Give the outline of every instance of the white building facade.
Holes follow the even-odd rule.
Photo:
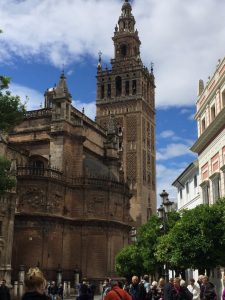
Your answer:
[[[173,183],[172,185],[177,188],[178,193],[177,198],[177,208],[178,210],[187,209],[191,209],[202,203],[200,196],[199,177],[199,173],[198,160],[195,160],[185,169]]]
[[[198,138],[191,148],[193,152],[197,153],[198,159],[190,164],[179,176],[172,185],[176,187],[178,192],[178,210],[187,209],[191,209],[201,204],[213,204],[220,198],[225,196],[225,56],[223,60],[219,60],[215,71],[212,77],[208,81],[205,87],[202,80],[199,81],[199,88],[197,102],[197,111],[195,116],[198,126]],[[218,267],[212,271],[210,280],[215,284],[217,291],[219,297],[223,286],[223,280],[224,268]],[[194,277],[196,280],[198,276],[198,270],[187,270],[187,278]]]
[[[195,118],[196,118],[198,125],[198,138],[190,150],[198,154],[200,188],[200,196],[202,199],[203,203],[213,204],[221,197],[225,196],[225,149],[225,58],[218,63],[216,70],[213,75],[209,80],[205,88],[202,79],[199,83],[199,93],[197,101],[197,110]]]

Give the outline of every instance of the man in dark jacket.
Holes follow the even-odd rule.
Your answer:
[[[5,279],[3,279],[1,280],[0,289],[0,300],[10,300],[10,294],[9,289],[6,285],[6,283]]]
[[[168,283],[166,285],[165,283],[164,290],[164,300],[169,300],[171,290],[173,286],[173,278],[170,278]]]
[[[209,278],[206,276],[205,275],[202,279],[202,284],[200,288],[200,299],[203,300],[215,300],[217,298],[214,285],[210,282],[209,283]]]
[[[146,291],[144,286],[143,283],[139,283],[139,279],[138,276],[133,276],[132,278],[132,282],[130,286],[129,292],[132,297],[133,300],[145,300],[146,298]]]

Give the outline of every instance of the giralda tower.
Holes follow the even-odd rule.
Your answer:
[[[97,122],[103,127],[107,128],[108,119],[113,117],[118,130],[119,140],[119,152],[121,156],[122,163],[121,170],[125,179],[128,183],[132,193],[130,213],[137,225],[145,223],[151,214],[156,213],[156,182],[155,159],[155,82],[152,67],[150,72],[143,64],[140,55],[140,41],[137,29],[135,29],[135,19],[132,13],[132,7],[128,0],[125,1],[122,7],[122,12],[115,29],[114,35],[112,39],[114,44],[114,57],[111,61],[111,69],[106,68],[102,68],[100,56],[97,72]]]

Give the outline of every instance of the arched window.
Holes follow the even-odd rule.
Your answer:
[[[107,95],[110,99],[111,95],[111,84],[108,84],[107,91]]]
[[[120,76],[117,76],[115,80],[116,90],[116,96],[120,96],[122,92],[122,80]]]
[[[135,95],[136,93],[136,80],[132,80],[132,94]]]
[[[124,57],[127,55],[127,45],[123,44],[122,46],[121,44],[121,50],[120,48],[121,52],[121,56]]]
[[[125,94],[128,95],[129,95],[130,91],[130,89],[129,85],[130,85],[129,81],[126,81],[125,86]]]
[[[44,165],[43,161],[39,160],[34,160],[32,163],[33,171],[33,175],[43,175],[44,171]]]
[[[104,89],[104,85],[101,85],[101,99],[104,99],[104,95],[105,93]]]
[[[37,155],[33,155],[35,156],[30,157],[30,164],[29,162],[30,168],[30,174],[32,175],[36,175],[40,176],[44,175],[44,170],[47,166],[48,162],[48,160],[43,157]]]

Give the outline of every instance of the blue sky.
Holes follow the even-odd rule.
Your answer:
[[[113,55],[113,44],[111,38],[120,13],[123,0],[0,0],[0,27],[4,32],[0,37],[0,73],[12,77],[11,89],[23,99],[28,96],[28,109],[39,108],[44,99],[43,95],[45,90],[57,83],[63,64],[67,76],[69,88],[74,100],[74,105],[79,109],[85,108],[85,113],[94,119],[95,109],[95,96],[96,88],[95,81],[97,60],[99,49],[103,52],[103,64],[109,66],[109,62]],[[156,91],[157,177],[158,193],[163,189],[168,190],[172,198],[176,195],[176,191],[170,186],[177,176],[195,157],[189,150],[197,135],[194,117],[198,82],[200,78],[206,81],[208,77],[214,70],[218,59],[224,57],[225,41],[225,23],[224,19],[225,1],[217,0],[191,0],[187,1],[173,0],[133,0],[132,5],[137,27],[142,43],[141,52],[142,60],[148,68],[153,60],[157,87]]]

